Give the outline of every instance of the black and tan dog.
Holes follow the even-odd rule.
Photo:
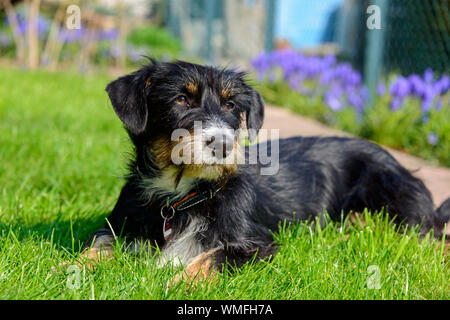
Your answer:
[[[420,226],[422,234],[432,230],[440,238],[445,223],[450,219],[450,199],[436,211],[430,193],[419,179],[415,178],[391,156],[379,147],[366,141],[342,138],[296,138],[279,141],[279,155],[268,143],[242,148],[238,142],[238,129],[246,128],[250,133],[250,140],[254,140],[263,123],[264,105],[260,94],[247,84],[243,73],[181,62],[167,63],[152,61],[149,65],[134,73],[113,82],[106,88],[115,111],[124,124],[135,147],[135,154],[126,183],[105,228],[96,233],[85,256],[95,258],[102,249],[108,253],[114,240],[113,234],[124,236],[130,244],[135,240],[145,240],[161,249],[160,263],[172,262],[186,265],[185,277],[206,277],[214,270],[220,270],[227,262],[238,267],[255,257],[260,260],[271,256],[274,252],[272,232],[277,232],[280,221],[302,221],[316,219],[325,223],[325,211],[335,220],[341,220],[343,214],[362,211],[366,208],[375,211],[387,208],[396,222]],[[248,155],[253,148],[259,148],[274,156],[279,156],[279,171],[271,175],[260,174],[266,165],[235,161],[223,162],[233,155]],[[187,140],[173,134],[178,130],[187,131]],[[202,130],[194,130],[199,122]]]

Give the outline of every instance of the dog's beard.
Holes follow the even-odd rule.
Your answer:
[[[191,135],[190,137],[182,139],[181,141],[176,144],[172,150],[172,163],[180,165],[183,169],[183,175],[187,177],[207,180],[212,181],[219,181],[228,179],[230,176],[235,175],[238,171],[239,166],[243,153],[237,139],[235,139],[232,151],[227,157],[216,157],[212,150],[204,146],[204,142],[203,137]]]
[[[183,177],[188,178],[201,179],[209,181],[222,182],[237,174],[244,155],[241,147],[237,139],[235,139],[232,152],[226,157],[221,158],[215,157],[212,151],[204,146],[204,141],[203,136],[192,134],[177,141],[162,138],[157,140],[153,145],[151,150],[155,157],[156,163],[161,170],[169,169],[174,172],[174,180],[177,185]]]

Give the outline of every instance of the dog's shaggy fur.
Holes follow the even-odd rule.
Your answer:
[[[247,84],[243,73],[181,62],[167,63],[152,61],[149,65],[134,73],[112,82],[107,88],[113,107],[128,131],[135,148],[135,158],[130,165],[130,174],[112,213],[107,228],[99,232],[92,250],[98,250],[100,239],[109,239],[110,229],[130,240],[146,240],[162,249],[160,264],[170,261],[187,265],[188,276],[192,277],[197,273],[204,276],[222,267],[226,262],[239,267],[254,257],[261,259],[270,257],[274,252],[272,232],[276,232],[280,222],[315,220],[325,224],[325,211],[335,220],[341,220],[346,213],[361,212],[366,208],[374,212],[386,208],[396,222],[419,227],[424,234],[432,230],[439,238],[450,214],[449,201],[436,211],[431,196],[422,182],[405,169],[390,155],[378,146],[362,140],[342,138],[296,138],[280,141],[280,169],[277,175],[268,176],[260,175],[261,165],[219,165],[210,159],[226,157],[229,152],[248,153],[251,148],[271,149],[270,143],[239,149],[236,136],[222,142],[224,149],[214,147],[208,162],[193,164],[174,164],[170,156],[178,143],[171,138],[173,130],[181,128],[191,133],[194,145],[194,123],[199,120],[207,125],[203,133],[213,130],[247,128],[252,141],[263,123],[264,107],[260,94]],[[215,195],[173,216],[173,238],[166,240],[162,232],[166,216],[160,214],[164,205],[182,201],[189,193],[216,190]],[[215,140],[209,139],[206,146]]]

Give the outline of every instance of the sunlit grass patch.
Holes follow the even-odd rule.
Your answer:
[[[282,227],[280,233],[275,236],[280,249],[271,262],[255,262],[233,272],[224,272],[213,285],[204,283],[193,290],[186,291],[186,282],[169,289],[166,284],[181,270],[168,266],[157,268],[157,257],[145,252],[135,255],[123,253],[118,245],[114,260],[104,260],[92,271],[75,266],[82,244],[97,229],[103,225],[120,192],[129,145],[126,135],[110,106],[104,89],[109,79],[102,76],[82,76],[62,73],[52,74],[41,72],[33,73],[1,69],[0,85],[0,299],[350,299],[448,299],[450,272],[448,256],[435,240],[421,240],[414,230],[400,236],[384,215],[366,216],[365,225],[330,224],[325,228],[310,228],[303,224]],[[55,269],[60,264],[68,261],[74,263]]]

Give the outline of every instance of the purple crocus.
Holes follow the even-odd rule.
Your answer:
[[[78,29],[70,30],[66,28],[61,28],[59,32],[59,37],[60,41],[67,43],[72,43],[80,41],[87,33],[86,27],[82,26],[80,27],[82,28]]]
[[[439,138],[437,134],[434,132],[433,132],[429,134],[427,138],[428,143],[433,146],[437,146],[439,142]]]
[[[273,71],[269,73],[268,79],[270,83],[274,83],[276,82],[277,76],[275,72]]]
[[[296,91],[300,88],[301,84],[302,78],[298,76],[294,76],[289,79],[289,84],[291,89]]]
[[[397,111],[402,107],[403,103],[403,99],[396,97],[395,96],[391,102],[390,107],[392,111]]]
[[[390,90],[390,94],[395,97],[402,99],[403,99],[411,93],[411,87],[409,81],[405,78],[401,76],[399,76],[395,82],[391,85]]]
[[[426,99],[422,101],[421,108],[422,112],[429,112],[431,109],[433,102],[433,100],[427,99]]]
[[[328,106],[334,111],[337,111],[343,108],[343,105],[341,99],[342,95],[342,91],[340,87],[336,85],[334,85],[326,92],[325,97],[325,101]]]
[[[119,34],[119,32],[118,30],[114,28],[115,29],[104,30],[100,31],[97,36],[99,40],[113,40],[117,38]]]
[[[422,111],[426,112],[430,110],[433,103],[434,99],[436,96],[436,92],[433,86],[431,85],[426,85],[425,88],[424,92],[422,96]]]
[[[425,83],[419,75],[413,74],[408,79],[408,80],[410,84],[411,94],[415,95],[416,96],[421,97],[423,94],[424,93],[426,84]]]
[[[434,83],[433,87],[435,92],[439,95],[444,95],[449,91],[450,87],[450,77],[447,75],[443,75],[439,80]]]
[[[381,82],[381,83],[378,84],[377,91],[377,95],[379,96],[383,96],[385,94],[386,90],[385,84]]]
[[[342,103],[338,97],[332,94],[328,93],[325,96],[325,101],[330,108],[334,111],[338,111],[338,110],[342,109]]]
[[[41,38],[45,37],[45,36],[49,30],[51,25],[50,21],[45,18],[41,16],[37,16],[37,26],[38,36]],[[19,34],[23,35],[27,34],[29,27],[29,20],[22,15],[23,14],[18,13],[17,16],[18,26],[18,30]],[[8,18],[6,18],[6,22],[8,25],[10,24]]]
[[[336,74],[334,69],[328,69],[321,74],[319,81],[322,86],[328,86],[335,78]]]
[[[357,89],[352,88],[348,90],[347,91],[347,98],[348,102],[351,106],[355,107],[358,112],[362,112],[365,103],[362,95]]]
[[[424,81],[429,84],[430,83],[432,83],[434,78],[434,74],[432,69],[430,68],[426,69],[426,70],[424,74]]]
[[[324,56],[304,54],[295,50],[288,49],[275,51],[271,53],[262,53],[252,61],[252,65],[256,72],[258,79],[261,81],[268,78],[275,71],[281,71],[283,80],[289,84],[291,89],[296,91],[304,95],[324,95],[325,101],[330,108],[334,110],[342,109],[346,103],[361,113],[366,103],[369,99],[368,89],[363,86],[361,73],[353,68],[350,63],[338,63],[336,55],[328,55]],[[302,85],[304,80],[315,84],[315,88],[311,90]]]

